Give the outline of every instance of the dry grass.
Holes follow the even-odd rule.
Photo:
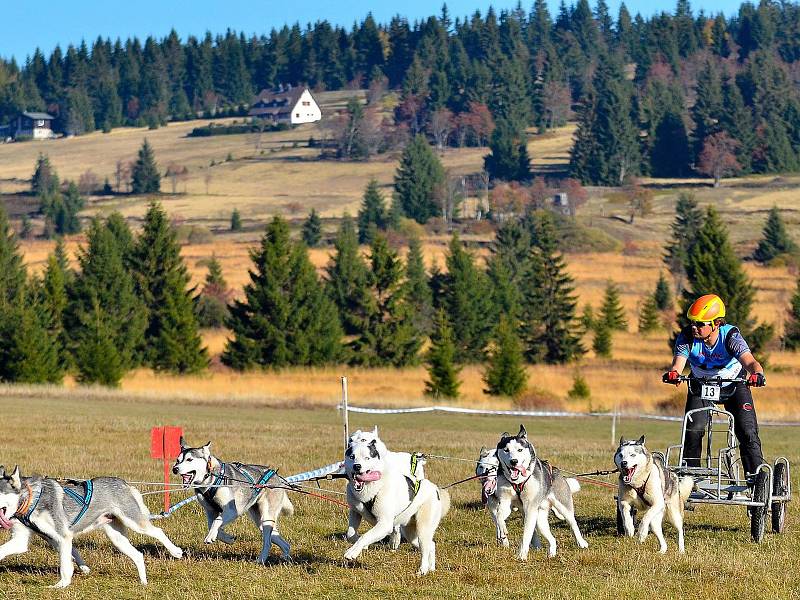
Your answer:
[[[576,498],[578,521],[591,547],[578,551],[567,527],[554,525],[560,553],[552,560],[535,551],[525,565],[514,560],[512,551],[496,547],[491,519],[478,502],[478,484],[471,482],[451,489],[453,506],[437,534],[437,572],[420,580],[414,577],[420,556],[405,543],[393,554],[381,543],[366,551],[358,563],[349,567],[341,558],[348,546],[341,535],[346,527],[346,511],[335,505],[294,494],[295,516],[281,519],[281,533],[291,542],[295,563],[281,566],[275,558],[266,568],[255,564],[261,537],[245,517],[228,528],[238,539],[234,545],[204,545],[205,520],[195,504],[158,523],[175,543],[189,551],[186,558],[176,561],[148,539],[133,534],[132,542],[144,551],[150,585],[145,590],[138,585],[132,563],[113,549],[102,533],[79,538],[75,544],[92,569],[91,575],[77,575],[67,591],[46,590],[57,578],[57,557],[38,537],[27,554],[7,558],[1,564],[3,598],[134,598],[195,599],[232,597],[383,598],[506,598],[524,594],[547,599],[645,597],[650,599],[717,598],[721,589],[734,596],[756,591],[770,598],[793,599],[800,584],[800,540],[793,531],[799,511],[790,502],[787,535],[768,534],[761,546],[751,543],[745,509],[704,507],[686,516],[687,556],[676,555],[674,531],[667,527],[668,555],[658,555],[651,535],[646,544],[615,537],[613,490],[585,483]],[[341,421],[335,410],[274,410],[260,406],[207,406],[152,399],[99,396],[79,391],[51,397],[45,388],[24,393],[6,390],[3,399],[5,421],[13,426],[15,442],[7,435],[1,450],[5,464],[21,464],[24,473],[38,472],[79,478],[112,474],[134,481],[159,481],[162,465],[149,458],[149,427],[165,424],[182,426],[190,443],[212,440],[215,452],[224,459],[272,464],[287,475],[332,462],[341,456]],[[471,459],[482,445],[494,445],[501,431],[517,429],[520,419],[447,415],[404,415],[380,417],[352,415],[352,428],[378,425],[389,447]],[[525,421],[541,455],[568,471],[583,471],[610,468],[613,448],[606,419],[529,419]],[[650,447],[661,449],[676,441],[676,425],[623,419],[619,431],[630,438],[646,432]],[[786,455],[795,465],[799,459],[796,428],[763,428],[762,435],[768,456]],[[465,462],[431,459],[426,469],[431,479],[442,485],[471,475],[472,467]],[[517,544],[521,534],[520,518],[510,517],[511,544]],[[160,494],[146,497],[152,510],[161,510]],[[321,487],[341,491],[342,483],[328,482]]]

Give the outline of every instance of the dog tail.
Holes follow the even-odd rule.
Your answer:
[[[440,501],[442,505],[442,512],[441,516],[444,517],[449,511],[451,504],[451,500],[450,495],[448,491],[444,489],[439,489],[438,492]]]
[[[287,516],[292,516],[294,513],[294,507],[290,499],[287,494],[284,494],[282,503],[280,513]]]
[[[575,495],[574,494],[580,491],[581,487],[579,481],[575,478],[566,478],[567,483],[569,487],[571,494]]]
[[[694,486],[694,481],[692,477],[686,476],[679,479],[679,488],[680,498],[685,504],[693,490]]]

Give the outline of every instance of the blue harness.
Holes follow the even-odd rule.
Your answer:
[[[85,514],[89,507],[93,494],[93,485],[91,480],[87,480],[82,482],[74,482],[77,483],[82,483],[84,487],[84,493],[83,497],[73,490],[66,487],[63,487],[64,492],[78,504],[81,506],[80,511],[71,524],[72,527],[77,524]]]
[[[265,484],[275,475],[277,471],[271,468],[267,469],[262,475],[257,482],[240,463],[236,463],[237,468],[253,486],[253,490],[250,502],[251,504],[253,502],[260,492]]]

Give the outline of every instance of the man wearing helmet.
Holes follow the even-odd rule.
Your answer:
[[[709,402],[717,401],[723,403],[725,410],[733,414],[735,433],[739,441],[742,464],[747,475],[753,475],[760,464],[764,462],[753,399],[748,386],[762,387],[766,384],[763,368],[753,355],[737,327],[725,323],[725,306],[718,295],[709,294],[700,297],[689,308],[687,314],[691,324],[680,333],[676,340],[672,365],[662,378],[665,383],[679,384],[679,376],[688,361],[692,377],[700,378],[719,377],[723,379],[733,379],[747,374],[747,382],[722,383],[718,398],[708,398],[715,393],[714,389],[706,391],[706,398],[701,395],[702,386],[696,381],[689,382],[686,406],[686,411],[707,406]],[[705,412],[705,418],[694,418],[687,426],[684,442],[684,454],[688,466],[699,466],[702,439],[708,422],[709,414]]]

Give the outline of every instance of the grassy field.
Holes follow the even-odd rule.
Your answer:
[[[554,526],[560,552],[553,560],[535,551],[526,564],[514,560],[513,551],[496,547],[490,516],[478,504],[478,484],[471,482],[452,489],[453,507],[437,535],[437,572],[421,580],[414,576],[420,556],[405,543],[395,554],[380,544],[366,551],[356,565],[344,564],[346,515],[343,507],[294,494],[295,516],[282,519],[281,532],[293,545],[294,564],[259,566],[253,562],[260,548],[260,536],[249,521],[241,520],[228,529],[239,538],[234,545],[204,545],[205,519],[194,503],[159,523],[174,542],[188,550],[188,557],[177,561],[149,540],[132,534],[132,542],[145,552],[150,586],[140,588],[132,563],[113,549],[103,534],[93,533],[75,543],[94,572],[76,576],[66,592],[44,589],[58,579],[56,554],[40,540],[33,541],[29,553],[0,562],[1,598],[225,598],[229,597],[424,598],[504,598],[511,597],[612,599],[646,597],[650,599],[733,597],[795,598],[800,581],[800,539],[796,532],[797,508],[790,503],[785,535],[768,534],[761,546],[751,543],[745,509],[704,507],[687,515],[687,556],[676,554],[674,531],[667,526],[668,554],[660,556],[652,535],[645,544],[615,537],[613,490],[585,483],[576,498],[578,521],[591,547],[578,551],[567,527]],[[159,481],[161,464],[149,458],[149,427],[165,424],[181,425],[192,444],[212,440],[215,452],[224,459],[271,464],[291,475],[341,458],[341,421],[333,406],[309,410],[206,403],[125,395],[103,396],[81,391],[51,395],[47,390],[4,390],[4,418],[11,425],[2,445],[2,463],[21,465],[23,471],[82,478],[113,473],[133,481]],[[520,420],[500,417],[435,416],[351,416],[352,428],[379,425],[388,447],[468,459],[475,458],[481,445],[493,445],[503,430],[517,430]],[[608,420],[528,420],[524,422],[541,455],[566,470],[578,471],[613,468]],[[678,440],[677,425],[623,419],[619,431],[629,437],[646,434],[650,447],[662,449]],[[767,457],[786,455],[795,465],[800,461],[799,428],[765,428],[761,431]],[[431,459],[426,470],[433,481],[443,485],[472,475],[472,466],[467,462]],[[510,525],[512,544],[519,543],[521,520],[514,515]],[[162,498],[157,494],[146,497],[153,511],[161,510]],[[329,482],[321,487],[340,492],[341,482]]]

